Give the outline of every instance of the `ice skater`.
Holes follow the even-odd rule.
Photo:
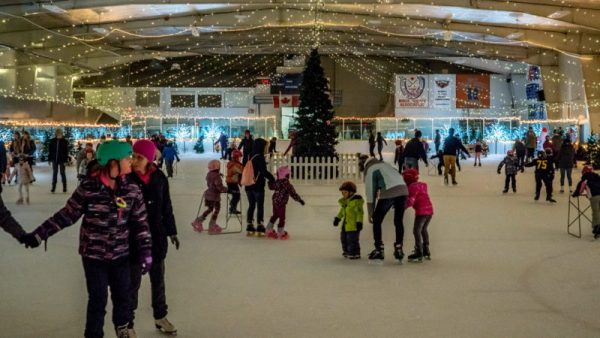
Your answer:
[[[153,162],[156,152],[155,144],[149,140],[137,140],[133,146],[133,158],[132,165],[133,173],[129,176],[139,187],[142,192],[148,215],[149,228],[152,238],[152,266],[149,271],[152,299],[153,314],[155,327],[164,333],[173,335],[177,333],[177,329],[167,318],[167,309],[165,289],[165,263],[169,239],[178,251],[180,244],[177,234],[176,224],[171,201],[168,179],[164,174]],[[142,278],[142,267],[137,253],[133,252],[130,256],[131,286],[130,290],[131,300],[131,317],[129,327],[131,336],[135,337],[134,324],[135,312],[138,306],[138,295]]]
[[[162,152],[162,156],[165,162],[167,171],[167,176],[170,178],[174,177],[173,176],[173,171],[174,173],[173,167],[174,161],[180,162],[180,159],[178,155],[177,150],[173,142],[170,141],[165,144],[163,149]]]
[[[254,141],[252,157],[247,161],[252,163],[252,172],[251,177],[246,177],[246,167],[242,176],[242,182],[245,186],[246,194],[248,199],[247,220],[247,226],[246,230],[248,236],[257,235],[263,238],[266,230],[264,224],[264,209],[265,187],[267,179],[270,183],[275,180],[272,174],[268,171],[264,154],[266,150],[266,140],[259,138]],[[256,214],[257,228],[253,226],[254,213],[256,209]],[[243,182],[247,180],[252,182]]]
[[[444,173],[442,173],[442,169],[444,168],[444,157],[443,152],[442,150],[438,150],[437,154],[430,157],[430,159],[438,159],[437,169],[438,173],[438,176],[440,176]]]
[[[552,197],[552,183],[554,176],[554,167],[552,163],[547,158],[546,151],[539,151],[537,158],[530,162],[525,164],[526,167],[535,167],[536,193],[534,199],[535,201],[539,200],[542,184],[543,183],[546,188],[546,201],[553,203],[557,203]]]
[[[341,232],[340,237],[343,253],[343,257],[353,260],[361,258],[360,244],[359,241],[360,232],[363,228],[364,208],[364,200],[360,195],[356,194],[357,188],[355,184],[351,181],[347,181],[342,183],[339,189],[343,197],[337,201],[340,205],[340,209],[332,224],[337,227],[341,222]]]
[[[408,208],[413,207],[415,210],[415,216],[413,230],[413,234],[415,238],[415,248],[412,254],[407,257],[409,262],[422,262],[423,258],[430,260],[431,256],[429,248],[430,241],[429,240],[428,227],[433,215],[433,207],[427,189],[427,184],[418,180],[419,176],[419,172],[413,169],[408,169],[403,174],[404,180],[408,187],[408,196],[405,207]]]
[[[403,153],[404,151],[404,147],[402,143],[402,140],[399,139],[395,141],[396,149],[395,148],[394,164],[397,164],[399,173],[402,173],[403,168],[404,164],[404,157]]]
[[[206,176],[207,188],[203,195],[205,205],[207,209],[191,223],[195,231],[200,232],[204,231],[203,223],[208,216],[208,215],[212,213],[209,223],[208,234],[218,234],[222,232],[222,228],[216,223],[221,206],[220,199],[221,199],[220,194],[228,191],[227,187],[223,185],[222,178],[220,172],[220,160],[211,160],[208,164],[208,169],[209,171]]]
[[[572,195],[574,197],[585,196],[589,198],[590,204],[592,211],[592,232],[595,239],[600,238],[600,175],[593,172],[592,166],[583,166],[581,179]]]
[[[79,165],[78,179],[81,181],[87,177],[88,173],[88,167],[93,160],[94,162],[94,153],[93,149],[89,148],[85,148],[85,158],[82,159]]]
[[[383,161],[382,152],[384,146],[384,142],[387,147],[387,142],[383,137],[381,133],[382,132],[377,132],[377,135],[376,140],[378,152],[380,159],[380,161]]]
[[[131,163],[132,147],[128,143],[116,141],[107,141],[98,148],[97,157],[98,165],[77,188],[64,207],[32,232],[23,236],[23,243],[29,248],[39,247],[40,243],[61,230],[75,223],[83,216],[83,220],[81,224],[79,252],[82,258],[88,294],[87,316],[84,337],[89,338],[103,337],[104,319],[109,287],[113,306],[113,314],[112,319],[118,338],[129,337],[128,326],[130,319],[130,254],[138,254],[143,273],[149,272],[152,264],[151,241],[146,210],[142,193],[137,185],[127,176],[131,171]]]
[[[15,204],[21,205],[24,203],[23,192],[23,188],[25,188],[26,195],[25,200],[26,204],[30,204],[29,187],[33,180],[33,176],[31,168],[25,156],[19,156],[19,162],[17,166],[18,174],[17,178],[18,184],[19,198]]]
[[[239,215],[241,212],[237,210],[237,206],[240,200],[241,196],[240,188],[241,176],[243,171],[243,167],[241,162],[242,154],[239,150],[233,150],[231,156],[231,160],[227,164],[227,169],[226,182],[228,190],[228,194],[231,194],[231,198],[229,208],[229,214]]]
[[[272,198],[273,210],[273,214],[270,219],[266,229],[266,237],[274,239],[280,239],[284,240],[289,238],[288,232],[284,230],[286,217],[286,206],[290,196],[304,207],[305,203],[295,190],[289,179],[291,171],[288,166],[281,166],[277,171],[277,180],[275,181],[269,182],[269,189],[274,191]],[[278,219],[277,232],[274,231],[274,224]]]
[[[367,156],[363,155],[359,157],[359,170],[364,173],[364,179],[366,190],[366,197],[369,220],[373,225],[373,235],[375,248],[369,255],[370,260],[384,260],[384,244],[382,238],[382,224],[386,214],[394,206],[394,213],[395,238],[394,249],[394,257],[401,262],[404,256],[403,247],[404,227],[403,220],[406,198],[408,194],[408,189],[400,173],[391,165]]]
[[[481,168],[481,155],[483,151],[483,147],[481,141],[478,139],[475,144],[475,154],[474,159],[475,157],[474,166],[478,166],[477,165],[479,161],[479,165]]]
[[[503,193],[507,193],[509,189],[509,183],[511,183],[512,189],[515,194],[516,192],[516,176],[519,170],[523,171],[523,168],[519,166],[519,159],[515,156],[514,151],[508,149],[507,155],[499,164],[497,169],[497,173],[501,175],[501,170],[504,165],[505,167],[505,183]]]
[[[454,135],[454,128],[449,128],[448,132],[449,136],[445,139],[443,148],[444,160],[444,183],[448,186],[448,173],[451,176],[453,185],[457,185],[456,177],[457,155],[460,151],[464,152],[470,157],[469,153],[462,143],[461,140]]]

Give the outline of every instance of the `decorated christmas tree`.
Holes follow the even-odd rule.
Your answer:
[[[595,170],[600,169],[600,141],[599,141],[597,136],[596,135],[592,135],[588,140],[587,145],[587,152],[589,159],[588,161],[590,162],[592,166]]]
[[[297,131],[296,149],[293,153],[297,156],[307,156],[330,157],[335,155],[336,136],[335,127],[332,122],[334,115],[333,108],[329,96],[329,89],[327,80],[320,62],[320,56],[317,49],[313,49],[307,61],[305,69],[303,73],[303,81],[300,90],[300,99],[299,108],[295,122],[294,127]]]

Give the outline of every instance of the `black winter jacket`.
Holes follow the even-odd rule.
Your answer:
[[[246,191],[264,191],[266,182],[265,178],[270,182],[275,180],[274,176],[267,170],[266,161],[263,153],[266,142],[265,140],[259,138],[254,141],[254,151],[252,155],[249,159],[251,158],[253,166],[255,180],[255,184],[250,186],[246,186]]]
[[[456,156],[458,151],[460,150],[467,154],[469,154],[467,149],[464,146],[461,141],[454,136],[449,136],[445,139],[444,143],[443,148],[444,155],[449,155]]]
[[[591,172],[593,173],[587,173],[582,176],[580,181],[577,186],[573,194],[573,198],[574,197],[580,196],[580,192],[581,186],[583,182],[587,181],[586,183],[593,197],[594,196],[600,195],[600,177],[598,174]]]
[[[57,139],[59,138],[54,138],[50,140],[48,149],[49,153],[48,160],[51,162],[60,164],[68,162],[68,142],[65,138]]]
[[[25,232],[21,226],[12,216],[9,210],[5,206],[3,201],[0,196],[0,227],[7,232],[12,235],[15,239],[19,239]]]
[[[414,139],[409,140],[405,146],[404,148],[404,152],[403,154],[404,158],[410,157],[414,158],[421,159],[427,164],[427,158],[424,147],[422,142],[416,138],[412,138]]]
[[[572,168],[574,167],[575,157],[575,151],[572,145],[568,144],[563,144],[560,149],[556,159],[559,168]]]
[[[177,235],[176,224],[171,201],[168,180],[162,171],[154,166],[155,170],[151,173],[149,182],[146,185],[141,178],[135,173],[130,174],[131,180],[137,184],[142,192],[147,212],[149,227],[152,239],[152,258],[160,260],[165,259],[168,249],[168,236]]]

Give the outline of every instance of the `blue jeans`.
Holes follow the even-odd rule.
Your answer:
[[[404,162],[405,167],[408,169],[412,168],[417,170],[418,172],[419,168],[418,163],[418,158],[409,157],[405,157]]]
[[[253,224],[253,218],[255,209],[257,208],[257,224],[263,224],[264,220],[264,206],[265,190],[246,190],[247,195],[249,204],[247,212],[247,224]]]
[[[129,257],[121,258],[111,262],[92,259],[82,257],[88,294],[87,314],[86,325],[84,336],[87,338],[99,338],[103,337],[104,318],[106,313],[106,308],[108,296],[108,288],[110,287],[113,309],[112,320],[115,327],[126,325],[130,322],[130,272]]]
[[[564,182],[565,174],[566,173],[567,178],[569,187],[573,186],[572,185],[572,178],[571,176],[573,168],[560,168],[560,183],[561,187],[564,186]]]

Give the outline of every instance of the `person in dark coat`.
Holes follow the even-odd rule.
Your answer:
[[[422,132],[420,130],[416,130],[415,133],[414,138],[408,141],[404,149],[404,162],[407,169],[413,168],[419,171],[418,162],[419,159],[423,160],[426,166],[428,166],[427,156],[425,150],[421,141]]]
[[[379,156],[381,161],[383,161],[382,154],[383,146],[384,142],[387,147],[387,143],[386,141],[381,134],[381,132],[377,132],[377,136],[376,140],[378,152]]]
[[[517,158],[519,161],[519,166],[522,167],[524,166],[526,153],[527,153],[527,148],[526,148],[524,143],[518,138],[516,138],[513,146],[513,150],[515,151]]]
[[[50,140],[49,147],[48,146],[49,154],[49,161],[51,166],[53,170],[52,179],[52,185],[51,192],[54,193],[56,189],[57,179],[58,170],[60,169],[60,173],[63,186],[63,192],[67,192],[67,183],[65,171],[65,165],[68,161],[68,141],[64,137],[63,133],[61,129],[56,129],[54,138]]]
[[[149,272],[152,294],[152,305],[155,324],[162,332],[170,334],[176,334],[177,330],[167,319],[167,308],[165,292],[165,260],[168,249],[168,238],[178,251],[180,244],[177,235],[177,229],[171,201],[168,179],[164,174],[153,162],[156,151],[155,145],[150,140],[138,140],[133,147],[133,155],[131,179],[139,186],[142,192],[148,215],[149,227],[152,239],[152,266]],[[136,263],[140,260],[132,253],[130,262],[131,274],[131,319],[129,328],[133,330],[135,313],[138,305],[138,294],[141,283],[142,273],[141,265]]]
[[[569,191],[571,194],[572,190],[572,179],[571,175],[575,162],[575,150],[571,143],[570,139],[565,139],[562,143],[559,151],[556,158],[556,162],[560,171],[560,193],[564,193],[564,185],[565,173],[568,179]]]
[[[372,131],[369,131],[369,136],[368,140],[369,148],[369,153],[371,157],[375,157],[374,148],[375,150],[375,137]]]
[[[0,140],[0,174],[2,178],[2,182],[0,183],[4,183],[5,175],[4,177],[7,167],[8,163],[7,154],[4,142]],[[2,188],[1,185],[3,184],[0,184],[0,192],[2,192]],[[8,178],[7,176],[6,179]]]
[[[294,157],[297,143],[297,133],[295,132],[289,134],[290,140],[290,142],[283,155],[286,156],[291,149],[291,156]]]
[[[454,128],[450,128],[448,131],[450,135],[445,139],[443,148],[444,160],[444,180],[445,184],[448,184],[448,174],[450,174],[452,178],[452,184],[455,185],[457,184],[456,177],[456,170],[457,154],[460,150],[465,153],[470,157],[468,151],[464,146],[459,138],[455,137],[454,132]]]
[[[252,234],[256,233],[260,236],[264,236],[266,229],[263,223],[264,221],[264,209],[265,187],[266,181],[270,182],[274,182],[275,178],[267,169],[266,162],[264,154],[266,143],[265,139],[259,138],[254,141],[252,158],[248,159],[252,161],[255,184],[248,186],[245,188],[248,200],[247,221],[247,233]],[[256,229],[253,224],[254,218],[254,212],[257,209],[256,217],[257,225]]]
[[[438,129],[435,130],[435,135],[434,140],[435,150],[436,154],[437,154],[440,148],[441,142],[441,137],[440,133]]]
[[[21,154],[26,155],[28,164],[31,168],[32,178],[32,182],[36,181],[33,170],[35,163],[35,153],[37,148],[34,140],[32,140],[30,133],[27,131],[23,131],[22,144],[21,142],[22,150]]]
[[[238,150],[242,151],[243,153],[243,159],[242,164],[244,165],[247,163],[248,159],[253,152],[254,140],[251,134],[250,130],[245,130],[245,135],[241,142],[240,143]]]
[[[270,158],[272,158],[274,153],[278,152],[277,151],[276,148],[277,138],[273,136],[269,142],[268,151]]]
[[[401,139],[400,141],[399,139],[395,141],[396,149],[395,148],[394,164],[397,164],[399,173],[402,173],[403,168],[404,164],[404,154],[403,156],[404,151],[404,147]]]
[[[227,135],[223,132],[222,131],[218,139],[214,144],[219,144],[221,153],[221,159],[226,159],[226,155],[228,144],[228,139]]]

